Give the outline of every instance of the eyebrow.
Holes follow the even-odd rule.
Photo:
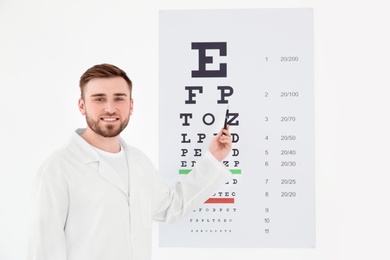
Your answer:
[[[106,94],[102,93],[95,93],[97,94],[93,94],[89,97],[102,97],[107,96]],[[127,94],[123,93],[114,93],[114,96],[123,96],[127,97]]]

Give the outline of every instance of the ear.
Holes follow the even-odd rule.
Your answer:
[[[78,103],[78,107],[80,112],[84,117],[85,113],[85,104],[83,99],[81,98],[79,98]]]
[[[134,102],[132,98],[130,101],[130,114],[131,116],[133,112]]]

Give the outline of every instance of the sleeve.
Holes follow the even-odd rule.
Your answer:
[[[170,223],[176,222],[183,218],[197,206],[203,203],[222,185],[232,179],[230,171],[209,152],[207,152],[204,157],[197,163],[193,169],[182,181],[177,183],[174,187],[170,188],[166,187],[159,179],[157,182],[157,190],[155,208],[154,220]]]
[[[32,212],[29,247],[29,260],[66,260],[66,245],[64,229],[65,229],[68,210],[69,200],[67,184],[65,179],[61,173],[59,164],[55,162],[50,162],[42,166],[35,178],[32,187]]]

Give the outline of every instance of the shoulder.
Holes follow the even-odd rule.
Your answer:
[[[137,160],[145,160],[150,161],[149,157],[141,150],[139,148],[126,144],[125,146],[125,150],[128,155]]]
[[[70,150],[68,145],[64,145],[53,152],[43,161],[38,169],[38,175],[60,175],[64,173],[66,169],[68,169],[70,165],[76,165],[80,159]]]
[[[61,164],[64,162],[64,158],[68,156],[67,155],[69,152],[66,146],[63,146],[61,147],[50,154],[42,163],[40,169],[44,169],[50,167]]]
[[[63,154],[67,152],[67,150],[64,146],[60,148],[47,157],[41,164],[33,179],[33,187],[38,187],[46,184],[51,185],[57,185],[60,183],[64,184],[67,183],[67,179],[64,173],[64,169],[66,168],[66,160],[64,160]]]
[[[154,169],[154,166],[152,162],[148,156],[142,151],[138,148],[127,144],[125,144],[125,150],[127,155],[129,159],[141,166],[146,167],[150,167]]]

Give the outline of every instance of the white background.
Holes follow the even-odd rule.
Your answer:
[[[389,193],[390,121],[390,79],[389,72],[390,50],[389,16],[387,1],[331,0],[326,1],[256,0],[194,0],[128,1],[122,0],[100,1],[85,0],[73,1],[36,1],[0,0],[0,150],[1,154],[0,187],[0,260],[26,259],[31,179],[42,160],[55,149],[67,141],[72,130],[85,124],[77,109],[78,79],[85,70],[96,63],[110,62],[126,70],[134,82],[135,113],[123,136],[128,142],[144,150],[157,165],[158,159],[158,9],[194,9],[296,7],[314,7],[315,49],[316,123],[316,181],[317,247],[313,249],[215,249],[159,248],[157,244],[157,225],[155,226],[154,259],[241,259],[277,259],[302,260],[367,258],[372,259],[390,259],[388,249],[390,228]]]

